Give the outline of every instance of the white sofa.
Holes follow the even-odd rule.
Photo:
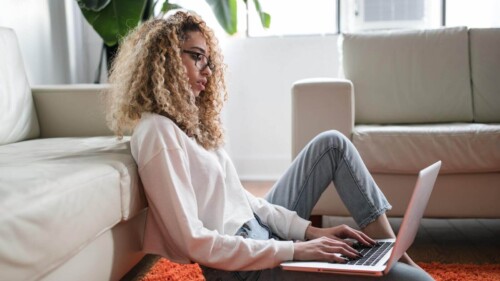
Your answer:
[[[463,27],[426,30],[385,31],[342,35],[339,41],[343,78],[314,78],[297,81],[292,88],[292,158],[315,135],[321,131],[335,129],[349,137],[354,143],[379,186],[384,191],[394,208],[388,214],[392,216],[402,216],[412,191],[418,170],[438,160],[443,160],[443,166],[425,214],[426,217],[468,218],[500,218],[500,104],[500,28],[482,29],[468,29]],[[350,215],[331,188],[321,198],[313,213],[319,215],[349,216]]]
[[[99,96],[104,86],[94,85],[47,86],[30,89],[24,69],[15,33],[10,29],[0,27],[0,237],[0,280],[120,280],[144,255],[141,250],[146,211],[146,203],[139,180],[135,163],[131,156],[128,139],[118,141],[107,128]]]

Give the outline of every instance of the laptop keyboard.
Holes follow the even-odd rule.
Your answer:
[[[379,242],[377,246],[369,247],[359,244],[357,244],[353,247],[360,252],[363,256],[362,258],[352,259],[349,258],[347,264],[352,265],[358,265],[371,266],[376,264],[384,255],[386,253],[391,249],[394,242]]]

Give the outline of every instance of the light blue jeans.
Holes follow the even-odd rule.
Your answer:
[[[376,184],[365,166],[356,149],[348,139],[337,131],[328,131],[318,135],[299,154],[285,173],[277,182],[266,196],[266,200],[274,204],[280,205],[297,212],[299,216],[308,219],[314,206],[328,185],[333,181],[339,195],[355,221],[361,229],[391,208],[385,197]],[[424,271],[398,262],[387,276],[378,278],[341,275],[334,274],[285,271],[278,267],[276,268],[258,271],[230,272],[202,267],[204,275],[207,280],[342,280],[348,281],[357,280],[370,280],[374,279],[386,281],[393,280],[434,280]]]

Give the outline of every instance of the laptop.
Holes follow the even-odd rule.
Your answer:
[[[372,247],[362,247],[357,249],[364,255],[361,259],[349,260],[346,264],[311,261],[292,261],[280,263],[283,270],[317,272],[371,276],[381,276],[386,275],[412,244],[416,235],[420,222],[434,186],[438,174],[441,166],[441,160],[418,172],[418,178],[396,239],[383,239],[377,240],[379,245]]]

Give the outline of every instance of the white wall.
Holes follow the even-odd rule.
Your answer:
[[[242,179],[277,179],[285,170],[291,161],[291,87],[294,82],[300,79],[315,77],[337,77],[338,67],[337,36],[305,36],[303,37],[239,38],[231,38],[224,41],[223,50],[228,68],[228,82],[229,100],[226,106],[224,117],[227,131],[228,141],[227,149],[233,160]]]

